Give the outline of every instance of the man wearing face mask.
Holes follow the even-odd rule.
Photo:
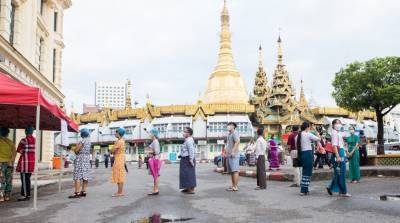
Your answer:
[[[191,194],[195,193],[196,182],[195,163],[196,163],[195,156],[195,143],[193,137],[192,138],[193,133],[193,129],[189,127],[185,127],[183,135],[185,139],[184,143],[182,147],[180,158],[181,158],[180,163],[180,168],[179,181],[180,187],[182,193]]]
[[[227,142],[225,148],[226,149],[225,154],[227,162],[227,168],[229,173],[231,174],[232,186],[227,189],[227,191],[238,191],[239,169],[239,164],[240,154],[239,150],[240,138],[239,134],[236,130],[237,125],[233,122],[229,122],[231,123],[228,123],[228,129],[229,133],[227,137]]]

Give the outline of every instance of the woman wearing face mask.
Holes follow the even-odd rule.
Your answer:
[[[331,163],[333,164],[333,169],[334,171],[332,179],[328,187],[326,188],[329,195],[332,195],[332,192],[338,192],[340,196],[346,197],[350,197],[351,195],[347,193],[346,178],[346,164],[345,160],[344,137],[342,131],[341,133],[342,125],[340,119],[335,119],[332,123],[333,128],[332,133],[332,142],[334,154],[332,157]]]
[[[150,157],[148,161],[150,172],[153,177],[153,189],[151,193],[148,193],[149,196],[152,196],[159,195],[159,186],[160,170],[161,166],[160,153],[160,145],[158,140],[159,136],[159,131],[154,128],[150,130],[149,134],[152,141],[148,148],[149,153],[149,157]]]
[[[352,184],[353,183],[358,183],[360,180],[360,165],[359,144],[359,137],[355,134],[355,130],[353,126],[349,128],[350,134],[350,136],[346,138],[346,142],[348,146],[349,164],[349,178]]]
[[[112,153],[114,153],[114,163],[112,169],[112,183],[118,184],[117,185],[118,190],[114,195],[113,193],[113,197],[120,197],[124,196],[124,192],[123,188],[125,180],[126,173],[124,168],[125,162],[125,141],[123,137],[125,133],[125,129],[123,128],[118,128],[116,131],[115,136],[117,139],[113,146]]]
[[[296,145],[298,152],[300,155],[300,165],[304,168],[302,168],[301,191],[301,196],[309,195],[309,187],[312,175],[313,165],[313,155],[312,142],[317,142],[321,140],[320,137],[310,133],[310,125],[308,122],[304,122],[301,126],[301,131],[296,138]]]

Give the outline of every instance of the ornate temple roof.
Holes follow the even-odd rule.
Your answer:
[[[204,96],[204,103],[209,104],[248,104],[248,97],[245,83],[235,65],[231,47],[231,34],[229,28],[229,14],[225,0],[223,10],[221,14],[221,23],[220,46],[218,61],[213,73],[210,75]]]
[[[270,89],[268,83],[267,75],[265,71],[264,70],[263,61],[263,57],[262,48],[260,44],[259,51],[259,62],[258,71],[257,71],[255,80],[254,84],[253,93],[252,104],[254,104],[257,108],[263,106],[267,98],[269,97],[270,93]]]

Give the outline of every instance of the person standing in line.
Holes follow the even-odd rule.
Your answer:
[[[360,133],[360,151],[359,149],[360,157],[360,166],[364,166],[368,165],[368,160],[367,147],[368,141],[363,130],[361,130]]]
[[[296,147],[296,143],[295,139],[299,132],[298,133],[299,127],[297,126],[293,126],[292,129],[292,133],[289,135],[288,140],[288,149],[290,153],[292,160],[294,171],[294,183],[289,187],[299,187],[300,185],[301,172],[301,168],[299,165],[299,159]]]
[[[104,160],[105,168],[108,168],[109,163],[110,155],[108,151],[106,151],[106,153],[104,155]]]
[[[264,128],[258,128],[257,131],[257,135],[258,137],[255,146],[255,153],[257,160],[256,168],[257,181],[257,185],[256,190],[265,190],[267,186],[266,179],[265,155],[267,148],[267,143],[263,136],[264,132]]]
[[[88,184],[89,179],[90,159],[91,142],[90,141],[90,134],[88,129],[85,128],[80,130],[80,134],[82,139],[80,141],[77,145],[74,151],[76,155],[76,159],[74,161],[74,167],[73,176],[75,193],[67,198],[73,199],[75,198],[86,197],[86,191]]]
[[[355,134],[355,130],[354,127],[350,127],[349,129],[350,133],[350,136],[346,138],[346,142],[348,146],[349,165],[349,178],[351,183],[359,183],[361,177],[360,172],[360,165],[359,144],[359,137]]]
[[[152,140],[152,142],[149,146],[148,148],[149,154],[149,158],[148,162],[150,170],[150,172],[153,177],[153,188],[152,192],[148,193],[149,196],[152,196],[159,195],[159,186],[160,170],[161,166],[160,155],[160,145],[158,139],[159,135],[159,131],[157,129],[153,128],[154,129],[151,129],[149,133]]]
[[[227,125],[229,133],[227,137],[227,142],[225,148],[225,153],[227,164],[227,170],[231,175],[232,186],[227,189],[227,191],[234,191],[232,192],[238,191],[238,187],[239,175],[240,168],[239,164],[240,160],[240,153],[239,148],[240,142],[240,138],[239,134],[236,130],[237,126],[237,124],[233,122],[231,122]]]
[[[351,197],[351,195],[347,193],[346,178],[346,162],[345,157],[346,155],[344,147],[345,146],[343,133],[341,132],[342,126],[342,122],[338,119],[334,119],[332,123],[333,130],[331,135],[334,154],[332,157],[331,163],[333,164],[333,174],[332,179],[329,185],[326,189],[328,194],[332,196],[333,192],[338,192],[340,196],[347,197]]]
[[[185,127],[183,135],[185,140],[181,150],[180,170],[179,179],[181,192],[189,194],[195,194],[195,189],[197,185],[196,180],[196,174],[195,167],[196,169],[195,150],[195,144],[194,140],[192,136],[194,130],[189,127]]]
[[[9,201],[11,197],[12,187],[13,168],[16,155],[16,149],[14,144],[8,137],[10,130],[7,128],[0,127],[0,132],[0,202]]]
[[[279,148],[274,138],[275,138],[273,133],[269,141],[270,150],[269,153],[269,170],[275,169],[279,170],[280,166],[279,155]]]
[[[300,195],[303,196],[309,195],[309,187],[312,175],[313,165],[313,153],[312,142],[317,142],[321,140],[319,137],[311,133],[310,132],[310,125],[308,122],[304,122],[301,126],[301,131],[296,138],[296,147],[300,156],[300,160],[302,168],[302,172],[301,187]]]
[[[324,163],[331,167],[331,164],[328,158],[327,153],[325,149],[326,141],[323,135],[322,127],[318,126],[317,125],[316,131],[319,135],[321,137],[321,141],[320,141],[315,144],[316,148],[316,155],[317,157],[314,162],[314,169],[316,169],[318,164],[318,168],[320,169],[323,169],[323,165]]]
[[[118,128],[115,133],[115,136],[117,139],[114,144],[112,151],[114,155],[115,160],[112,169],[112,173],[111,182],[117,184],[118,191],[111,196],[115,197],[119,197],[124,196],[124,187],[125,179],[126,175],[124,167],[125,163],[125,141],[123,137],[125,134],[125,129],[123,128]]]
[[[113,153],[111,153],[110,156],[110,161],[111,167],[113,167],[115,159],[115,157]]]
[[[333,152],[333,150],[332,141],[331,143],[331,138],[325,138],[325,148],[324,146],[326,153],[326,155],[329,161],[329,168],[332,169],[332,164],[331,162],[334,150]]]
[[[34,127],[30,126],[25,129],[26,137],[21,140],[18,146],[17,151],[20,155],[19,160],[17,166],[17,172],[20,172],[21,178],[21,198],[18,199],[18,201],[26,201],[30,200],[31,190],[31,176],[34,171],[35,167],[35,137],[33,137]]]

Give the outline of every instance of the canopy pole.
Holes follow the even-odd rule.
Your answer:
[[[37,209],[37,199],[38,181],[38,173],[39,167],[38,169],[39,151],[39,141],[38,136],[40,129],[40,105],[38,104],[36,108],[36,131],[35,150],[35,159],[34,178],[34,194],[33,207],[36,211]]]
[[[64,147],[63,145],[59,145],[60,153],[60,160],[61,158],[60,162],[61,164],[59,174],[59,179],[58,192],[60,193],[62,189],[62,182],[63,174],[64,170],[63,172],[65,162],[64,159]]]

